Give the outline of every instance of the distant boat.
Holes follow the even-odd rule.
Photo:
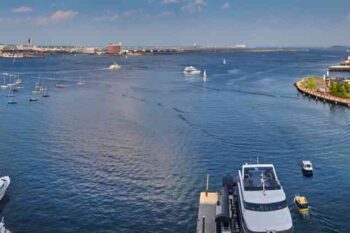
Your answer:
[[[15,97],[13,93],[13,91],[10,87],[9,90],[7,97]]]
[[[47,93],[47,88],[45,88],[47,87],[43,88],[43,92],[42,97],[46,98],[51,96]]]
[[[193,66],[186,66],[184,69],[183,73],[186,75],[198,75],[202,72],[199,70]]]
[[[19,78],[19,74],[17,77],[17,80],[15,82],[16,85],[19,85],[23,83],[23,81]]]
[[[63,82],[59,83],[54,86],[57,88],[64,88],[65,86]]]
[[[10,231],[5,228],[4,218],[2,218],[2,221],[0,223],[0,233],[12,233]]]
[[[110,68],[108,69],[112,70],[116,70],[121,68],[121,65],[117,64],[118,63],[114,63],[108,67]]]
[[[14,100],[14,95],[13,94],[9,94],[8,97],[10,97],[10,100],[8,100],[7,104],[17,104],[17,102],[18,101]],[[1,180],[0,182],[0,187],[1,185]],[[1,195],[1,190],[0,192],[0,197]]]
[[[83,86],[85,83],[85,81],[80,78],[82,77],[80,77],[78,82],[77,83],[78,86]]]
[[[4,89],[8,89],[8,85],[6,83],[6,79],[4,76],[4,81],[2,86],[1,84],[1,89],[6,90]]]
[[[203,81],[206,82],[207,80],[207,75],[206,70],[204,70],[203,75]]]
[[[32,96],[29,100],[29,102],[33,102],[38,101],[38,98]]]
[[[226,65],[226,59],[223,59],[223,64]]]
[[[5,177],[1,177],[0,180],[0,199],[1,201],[4,196],[7,189],[10,184],[10,177],[8,176],[3,176]]]
[[[37,80],[33,90],[32,93],[33,94],[40,94],[41,93],[40,88],[40,80]]]

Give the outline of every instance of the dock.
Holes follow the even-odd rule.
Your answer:
[[[197,228],[196,233],[240,233],[242,232],[240,223],[239,218],[239,214],[237,198],[237,185],[229,175],[223,178],[222,192],[208,192],[208,177],[207,180],[207,190],[200,193],[199,203],[197,224]]]
[[[301,83],[302,83],[304,79],[302,79],[294,84],[298,91],[304,95],[310,97],[323,102],[333,103],[331,104],[346,106],[346,107],[350,107],[350,100],[338,97],[333,96],[329,94],[321,92],[309,90],[306,88],[302,87]]]

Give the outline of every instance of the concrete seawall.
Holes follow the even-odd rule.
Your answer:
[[[317,100],[323,101],[324,102],[328,102],[337,105],[341,105],[345,106],[350,107],[350,100],[338,97],[333,96],[329,94],[316,91],[312,91],[305,88],[301,86],[301,82],[302,83],[304,79],[302,79],[294,84],[295,86],[298,90],[300,92],[304,95],[315,98]]]

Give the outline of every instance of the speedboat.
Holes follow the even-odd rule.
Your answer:
[[[5,177],[1,177],[0,180],[0,201],[3,198],[7,189],[10,184],[10,177],[8,176],[3,176]]]
[[[302,172],[304,175],[305,176],[312,176],[313,174],[313,167],[311,161],[305,160],[303,161],[301,161],[301,166]]]
[[[65,87],[63,83],[59,83],[54,86],[57,88],[64,88]]]
[[[78,86],[83,86],[85,83],[85,81],[80,78],[79,77],[79,81],[77,83]]]
[[[240,215],[242,227],[244,233],[270,232],[277,233],[290,233],[294,232],[293,224],[291,214],[287,202],[285,193],[276,174],[275,167],[271,164],[244,164],[238,174],[238,199]]]
[[[38,98],[32,97],[29,99],[29,102],[33,102],[38,101]]]
[[[294,202],[295,204],[299,212],[299,213],[303,214],[307,214],[309,211],[309,204],[307,198],[305,196],[297,195],[296,197],[295,195]]]
[[[0,233],[12,233],[10,231],[5,228],[4,218],[2,218],[2,221],[0,223]]]
[[[108,69],[112,70],[116,70],[121,68],[121,65],[117,64],[118,63],[114,63],[108,67],[110,68]]]
[[[183,73],[186,75],[198,75],[202,72],[199,70],[193,66],[186,66],[184,69]]]

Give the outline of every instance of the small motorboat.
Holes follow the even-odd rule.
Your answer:
[[[32,97],[29,99],[29,102],[33,102],[38,101],[38,98]]]
[[[309,204],[307,198],[305,196],[297,195],[296,197],[295,195],[294,202],[297,208],[299,213],[303,214],[307,214],[309,211]]]
[[[0,180],[0,201],[3,198],[7,189],[10,184],[10,177],[8,176],[3,176],[5,177],[1,177]]]
[[[5,228],[4,218],[3,217],[0,223],[0,233],[12,233],[10,231]]]
[[[183,73],[186,75],[198,75],[202,72],[199,70],[193,66],[186,66],[184,69]]]
[[[121,68],[121,65],[117,64],[118,63],[114,63],[108,67],[110,68],[108,69],[112,70],[116,70]]]
[[[312,176],[313,174],[313,167],[311,161],[307,160],[303,160],[302,162],[301,160],[301,166],[302,172],[304,175],[305,176]]]
[[[77,83],[78,86],[83,86],[85,83],[85,81],[80,78],[82,77],[80,77],[78,82]]]
[[[64,88],[66,86],[62,83],[59,83],[54,86],[57,88]]]

